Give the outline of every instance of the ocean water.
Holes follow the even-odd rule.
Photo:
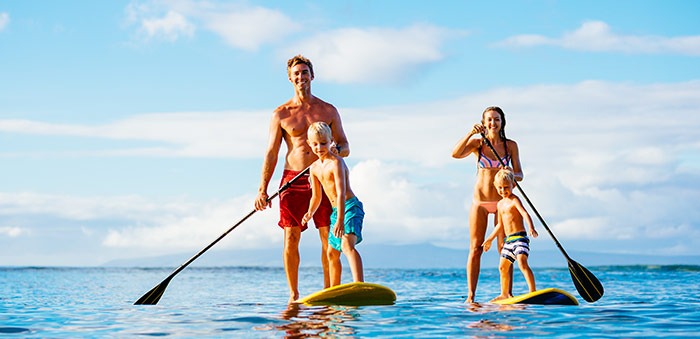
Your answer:
[[[174,277],[158,305],[136,306],[132,303],[167,276],[173,268],[0,268],[0,338],[150,337],[194,337],[198,338],[239,337],[263,338],[348,337],[412,338],[479,337],[507,338],[512,337],[612,338],[625,337],[700,337],[700,266],[626,266],[622,267],[588,267],[605,286],[605,295],[596,303],[586,303],[576,292],[566,268],[533,268],[538,288],[556,287],[568,291],[580,301],[580,306],[550,306],[530,305],[498,306],[484,303],[499,293],[497,269],[483,269],[476,300],[483,303],[468,305],[463,303],[466,295],[466,274],[463,269],[423,269],[419,270],[369,269],[365,271],[366,281],[388,286],[398,294],[395,305],[354,307],[332,306],[317,307],[289,305],[284,273],[282,268],[189,268]],[[302,268],[300,272],[301,295],[313,293],[321,287],[321,270],[316,268]],[[520,272],[515,270],[514,294],[525,293],[527,288]],[[343,272],[343,282],[349,282],[349,272]]]

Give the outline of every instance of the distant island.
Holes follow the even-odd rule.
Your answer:
[[[431,244],[415,244],[413,245],[368,245],[359,247],[366,268],[402,268],[409,269],[432,268],[466,268],[467,251],[436,246]],[[281,248],[277,249],[211,250],[202,255],[191,265],[201,267],[238,266],[282,267]],[[700,256],[671,256],[628,254],[619,254],[567,251],[572,258],[586,267],[595,266],[663,265],[697,265],[700,261]],[[100,265],[106,267],[175,267],[180,265],[197,252],[191,252],[143,258],[136,258],[113,260]],[[533,251],[529,261],[532,267],[567,267],[567,262],[558,250],[545,250],[543,251]],[[320,266],[320,248],[300,248],[301,267],[313,267]],[[497,267],[498,257],[495,251],[484,254],[481,267],[493,268]]]

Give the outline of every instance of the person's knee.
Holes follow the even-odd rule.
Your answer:
[[[479,257],[482,255],[483,251],[483,249],[482,244],[471,244],[470,249],[470,255]]]
[[[527,268],[529,267],[528,260],[528,256],[523,254],[517,256],[517,260],[519,267],[523,268]]]
[[[350,253],[355,251],[355,245],[347,241],[343,241],[341,245],[341,248],[342,252],[346,253]]]
[[[298,255],[298,242],[286,241],[285,242],[284,247],[284,251],[285,255],[295,254]]]
[[[287,227],[286,226],[284,235],[285,239],[285,243],[297,243],[298,245],[301,235],[301,229],[298,227]]]
[[[500,264],[499,265],[499,270],[501,274],[504,274],[509,272],[512,266],[512,264],[510,261],[506,260],[502,260]]]
[[[284,247],[284,251],[287,252],[298,252],[298,242],[285,242]]]
[[[341,252],[329,246],[328,250],[327,251],[328,258],[331,260],[338,260]]]

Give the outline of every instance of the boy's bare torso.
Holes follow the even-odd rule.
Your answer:
[[[517,197],[512,194],[509,198],[505,198],[499,201],[498,206],[498,212],[500,216],[500,221],[503,225],[506,236],[507,235],[520,232],[525,232],[526,230],[524,226],[523,218],[516,205],[517,203]]]
[[[336,183],[336,177],[334,169],[339,166],[341,171],[343,171],[345,178],[345,201],[354,197],[356,197],[350,188],[349,181],[349,172],[341,157],[335,154],[329,154],[327,159],[320,160],[313,164],[311,169],[312,173],[319,181],[323,189],[330,201],[332,206],[337,206],[338,194]]]

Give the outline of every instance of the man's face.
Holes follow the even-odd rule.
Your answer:
[[[311,74],[309,67],[305,64],[301,63],[298,63],[289,69],[289,80],[293,83],[295,87],[300,88],[308,88],[313,77]]]

